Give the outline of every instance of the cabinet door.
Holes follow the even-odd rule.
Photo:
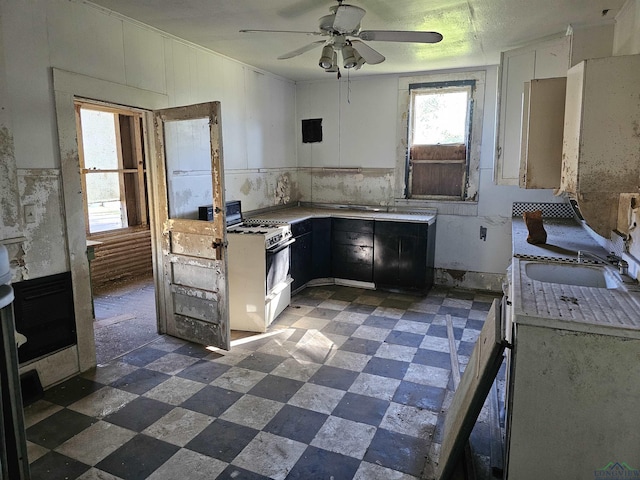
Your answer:
[[[429,254],[429,244],[428,231],[430,226],[426,224],[394,222],[376,222],[374,242],[374,282],[381,287],[398,287],[404,289],[423,291],[430,286],[433,273],[433,262],[430,269],[428,264]]]
[[[554,188],[559,188],[561,172],[565,102],[565,94],[567,81],[566,77],[535,79],[525,83],[524,91],[519,186],[525,188],[535,189]]]
[[[306,284],[311,279],[312,269],[312,234],[310,232],[296,237],[296,242],[291,245],[291,276],[293,280],[292,289],[294,291]]]
[[[312,278],[328,278],[332,276],[331,271],[331,218],[312,218],[312,259],[311,274]]]
[[[332,255],[331,264],[333,277],[338,278],[368,282],[373,282],[373,227],[374,223],[372,220],[344,219],[334,218],[332,224]]]
[[[520,142],[522,114],[522,100],[524,89],[524,83],[535,78],[565,77],[569,68],[570,48],[570,37],[564,36],[506,52],[501,54],[499,96],[499,113],[497,133],[497,142],[495,180],[497,184],[508,185],[518,185],[521,146]]]

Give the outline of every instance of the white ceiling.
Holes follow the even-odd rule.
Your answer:
[[[438,31],[444,35],[442,42],[435,44],[416,44],[381,42],[368,42],[388,59],[379,65],[364,65],[360,71],[349,71],[352,76],[375,74],[412,72],[494,64],[498,64],[500,52],[546,36],[565,33],[569,25],[576,27],[596,25],[613,21],[625,0],[347,0],[351,3],[368,11],[361,23],[362,30],[415,30]],[[330,74],[319,68],[320,47],[288,60],[277,60],[278,56],[325,37],[280,33],[239,33],[239,29],[263,29],[317,31],[318,18],[329,13],[329,7],[338,3],[332,0],[91,0],[95,4],[245,63],[293,80],[326,79]]]

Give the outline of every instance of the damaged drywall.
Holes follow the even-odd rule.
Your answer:
[[[274,169],[257,171],[235,170],[225,172],[225,201],[238,200],[242,202],[242,210],[245,212],[294,203],[300,200],[298,181],[298,175],[295,170]]]
[[[61,198],[61,184],[60,171],[56,169],[21,169],[17,171],[19,192],[23,206],[28,206],[33,218],[24,227],[24,235],[27,239],[24,243],[24,261],[20,268],[20,276],[22,280],[44,276],[69,270]]]
[[[6,239],[18,237],[22,235],[21,220],[19,213],[19,199],[13,139],[10,130],[4,125],[0,125],[0,223],[1,239]]]
[[[332,203],[354,205],[366,205],[389,206],[393,204],[395,175],[393,169],[377,168],[366,169],[362,168],[312,168],[299,170],[298,174],[300,185],[304,185],[300,201],[319,203]]]

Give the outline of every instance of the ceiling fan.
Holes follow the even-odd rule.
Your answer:
[[[424,43],[436,43],[441,41],[443,37],[440,33],[428,31],[363,30],[361,30],[361,21],[366,13],[364,9],[356,6],[343,3],[343,0],[338,0],[338,5],[330,7],[330,14],[319,18],[319,31],[310,32],[302,31],[276,30],[253,30],[245,29],[239,31],[245,33],[293,33],[324,36],[330,37],[325,40],[319,40],[279,56],[279,60],[292,58],[324,44],[319,62],[319,66],[328,72],[339,72],[338,51],[342,57],[342,66],[346,69],[354,68],[358,70],[364,64],[379,64],[385,60],[384,56],[362,41],[378,41]]]

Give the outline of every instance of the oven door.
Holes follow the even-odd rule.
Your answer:
[[[290,245],[294,243],[296,239],[290,239],[285,242],[275,245],[266,250],[266,272],[267,296],[271,293],[274,288],[283,282],[288,280],[290,268]]]

